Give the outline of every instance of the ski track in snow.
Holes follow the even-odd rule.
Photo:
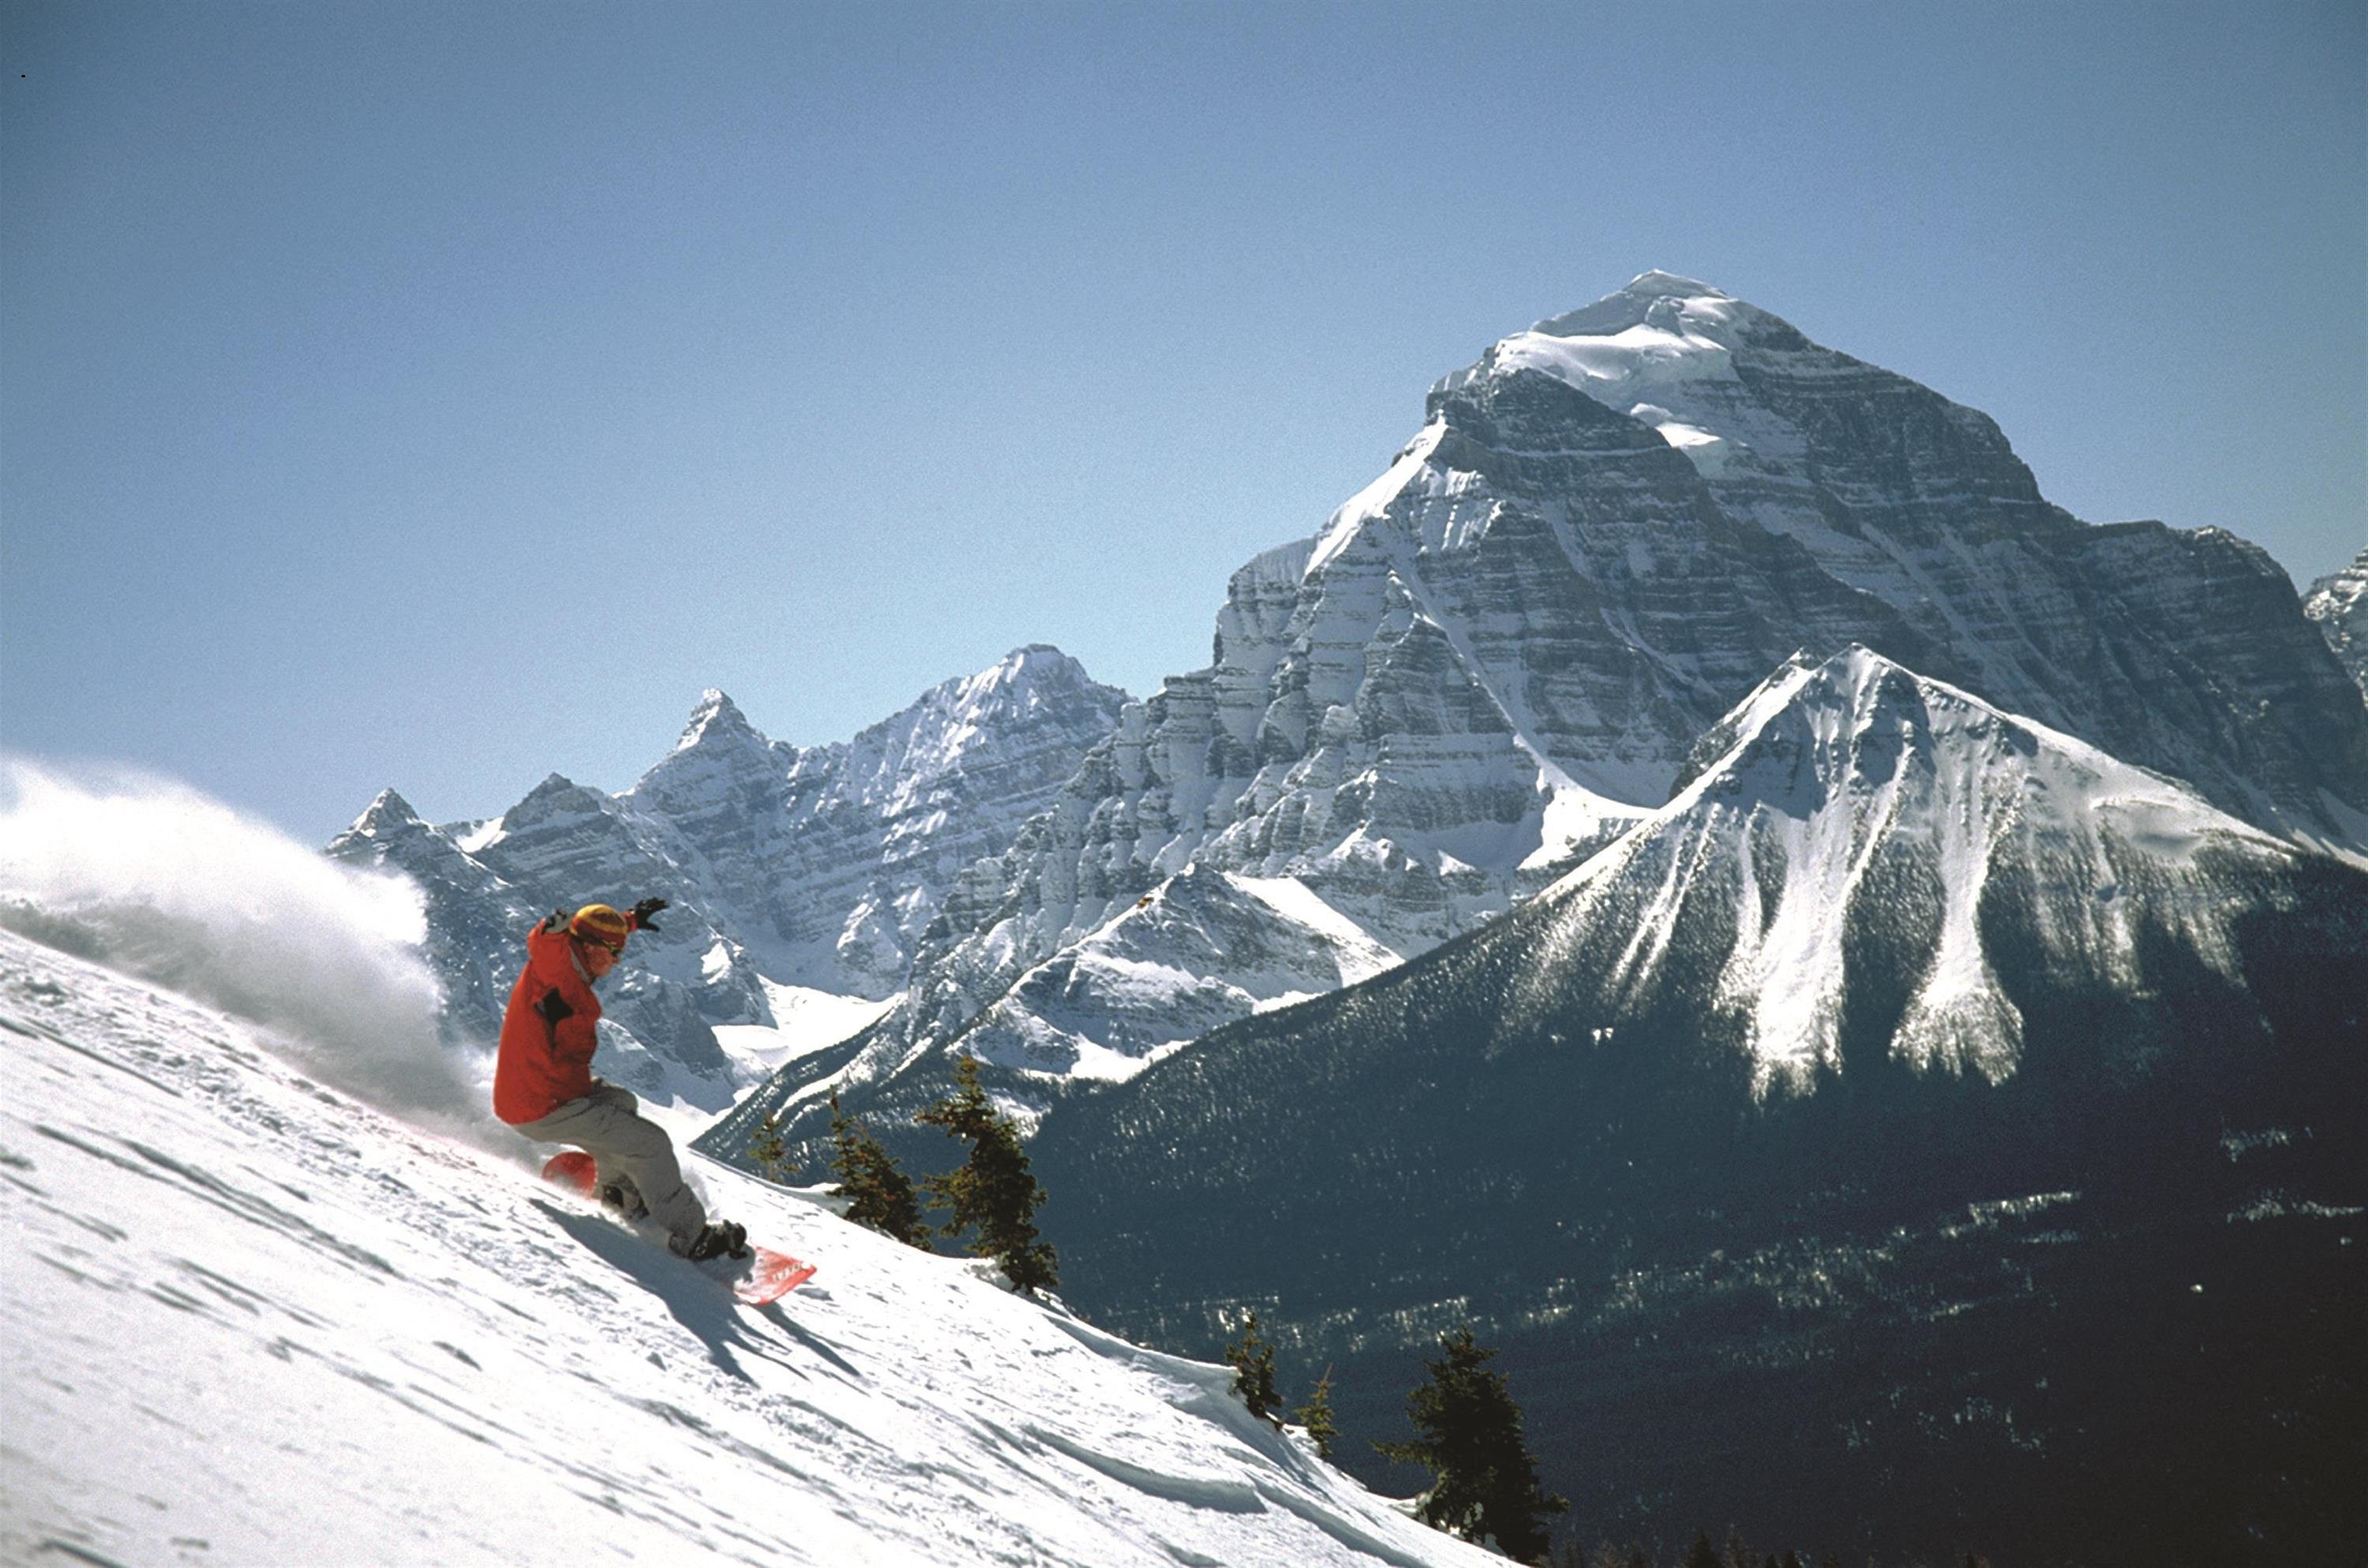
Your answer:
[[[165,993],[0,933],[0,1036],[11,1056],[0,1153],[12,1203],[3,1293],[8,1361],[0,1390],[0,1561],[112,1563],[738,1562],[746,1563],[1130,1565],[1476,1564],[1502,1560],[1425,1528],[1240,1407],[1227,1369],[1149,1352],[987,1283],[985,1265],[907,1250],[837,1219],[812,1199],[695,1160],[699,1181],[758,1239],[821,1264],[820,1277],[772,1307],[748,1309],[665,1250],[539,1185],[523,1140],[517,1163],[438,1139],[320,1086],[282,1060],[256,1028]]]

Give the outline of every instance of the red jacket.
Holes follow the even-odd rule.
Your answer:
[[[509,999],[502,1028],[493,1093],[494,1109],[502,1121],[514,1125],[539,1120],[562,1105],[593,1093],[590,1063],[597,1047],[597,1024],[602,1010],[564,926],[555,930],[548,918],[536,926],[528,937],[529,958]]]

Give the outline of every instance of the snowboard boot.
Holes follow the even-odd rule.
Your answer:
[[[629,1222],[647,1217],[648,1210],[638,1190],[630,1178],[620,1176],[603,1184],[598,1190],[598,1201],[620,1219]]]
[[[750,1255],[746,1244],[746,1228],[737,1222],[709,1222],[686,1244],[677,1238],[669,1241],[669,1247],[690,1261],[700,1262],[721,1256],[741,1258]]]

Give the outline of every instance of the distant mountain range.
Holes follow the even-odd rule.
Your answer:
[[[1119,1081],[1216,1025],[1345,983],[1498,917],[1662,805],[1701,735],[1797,650],[1816,660],[1854,644],[2192,788],[2215,806],[2266,831],[2368,862],[2368,709],[2273,561],[2231,534],[2142,522],[2091,528],[2047,503],[1991,419],[1907,380],[1813,343],[1780,318],[1696,281],[1650,272],[1605,300],[1507,338],[1431,390],[1426,424],[1383,475],[1337,511],[1314,538],[1266,553],[1236,572],[1218,617],[1215,662],[1133,706],[999,857],[963,874],[916,945],[905,998],[859,1042],[792,1064],[706,1141],[712,1153],[736,1154],[757,1117],[786,1108],[791,1142],[813,1153],[828,1087],[892,1125],[941,1090],[951,1051],[982,1057],[1021,1115],[1042,1115],[1072,1082]]]
[[[722,1111],[771,1065],[724,1050],[716,1025],[776,1025],[804,993],[884,999],[901,983],[908,950],[963,866],[1001,850],[1114,724],[1124,693],[1092,681],[1074,658],[1031,644],[977,675],[948,681],[850,741],[803,749],[763,737],[720,690],[704,694],[674,749],[628,791],[612,796],[552,775],[498,819],[431,827],[388,790],[328,849],[347,862],[393,865],[417,880],[428,897],[428,956],[446,990],[450,1028],[461,1037],[491,1040],[520,963],[525,929],[552,908],[665,895],[675,904],[609,984],[599,1072],[655,1097]]]

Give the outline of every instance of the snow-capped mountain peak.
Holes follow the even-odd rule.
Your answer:
[[[795,747],[766,738],[722,691],[710,687],[700,698],[674,749],[652,767],[620,801],[636,812],[664,819],[695,844],[709,846],[745,841],[788,811],[788,779],[801,757]]]
[[[1668,381],[1733,378],[1732,357],[1741,324],[1766,319],[1766,313],[1705,284],[1657,271],[1644,273],[1622,290],[1589,305],[1539,323],[1501,341],[1492,351],[1494,368],[1501,372],[1526,366],[1546,370],[1611,406],[1625,407],[1622,392]]]
[[[1030,644],[1016,649],[982,672],[949,680],[925,693],[907,712],[858,736],[854,750],[868,754],[868,770],[875,780],[893,777],[892,802],[901,810],[928,796],[939,777],[959,768],[983,748],[992,746],[999,723],[1020,722],[1065,696],[1112,690],[1094,683],[1076,660],[1048,644]]]
[[[1861,645],[1854,644],[1821,662],[1798,653],[1706,735],[1694,755],[1702,766],[1662,814],[1678,812],[1713,790],[1738,794],[1743,771],[1783,756],[1783,789],[1796,789],[1811,783],[1791,755],[1816,749],[1818,788],[1835,785],[1857,749],[1893,736],[1904,746],[1925,745],[1936,768],[1952,761],[1968,769],[1964,783],[1988,788],[2009,774],[2027,774],[2044,756],[2064,779],[2076,781],[2077,799],[2056,798],[2053,809],[2077,816],[2103,812],[2146,819],[2142,831],[2157,852],[2184,852],[2208,837],[2247,839],[2275,852],[2289,853],[2291,846],[2208,804],[2189,787],[2119,760],[2078,738],[2005,711],[1954,686],[1918,674]],[[1755,787],[1768,799],[1776,782],[1770,774]]]
[[[674,748],[678,752],[714,740],[762,745],[766,744],[733,700],[719,688],[710,687],[703,691]]]
[[[413,830],[426,825],[407,801],[392,787],[381,790],[340,837],[370,838],[382,837]]]
[[[1714,1009],[1736,1021],[1761,1093],[1842,1069],[1842,1015],[1874,933],[1905,970],[1906,1005],[1890,1034],[1889,1055],[1912,1065],[2004,1079],[2018,1064],[2025,1020],[1997,970],[2001,907],[2016,908],[2040,948],[2102,984],[2143,991],[2148,943],[2173,937],[2207,969],[2233,978],[2243,899],[2215,892],[2249,867],[2282,871],[2298,858],[2293,846],[2217,810],[2189,789],[1855,645],[1818,664],[1795,656],[1745,699],[1697,749],[1690,781],[1652,818],[1547,892],[1538,965],[1516,987],[1513,1016],[1531,1020],[1562,1006],[1583,949],[1607,972],[1606,991],[1630,999],[1709,978]],[[1602,946],[1611,930],[1622,933],[1613,957]]]
[[[1710,285],[1666,272],[1647,271],[1611,295],[1501,339],[1475,365],[1442,379],[1433,389],[1433,401],[1480,380],[1531,370],[1560,380],[1597,402],[1656,430],[1668,444],[1685,455],[1706,478],[1721,477],[1737,450],[1796,459],[1806,444],[1738,389],[1737,355],[1748,352],[1748,339],[1806,344],[1781,320]]]

